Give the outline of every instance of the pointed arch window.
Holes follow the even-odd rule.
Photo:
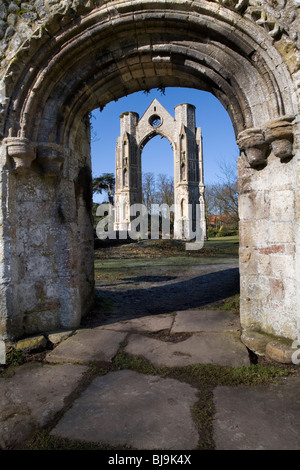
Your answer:
[[[123,182],[123,187],[127,187],[128,185],[128,172],[126,168],[123,171],[123,179],[122,184]]]

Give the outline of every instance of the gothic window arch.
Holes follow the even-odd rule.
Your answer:
[[[127,187],[128,185],[128,172],[126,167],[123,171],[123,176],[122,183],[123,187]]]

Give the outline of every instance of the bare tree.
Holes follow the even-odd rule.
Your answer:
[[[236,170],[235,165],[227,162],[223,162],[219,165],[220,171],[218,178],[219,182],[214,184],[206,185],[205,192],[206,211],[208,226],[212,223],[217,230],[223,225],[232,228],[237,228],[239,220],[238,209],[238,188]]]
[[[224,162],[219,166],[221,171],[220,176],[221,183],[219,184],[219,188],[217,192],[217,200],[218,204],[221,209],[223,215],[225,216],[227,225],[238,226],[239,219],[238,208],[238,185],[236,171],[235,167],[231,164]]]
[[[213,224],[217,230],[222,226],[222,209],[220,206],[218,198],[218,194],[220,190],[220,185],[216,184],[210,184],[205,186],[205,206],[206,212],[207,226]]]
[[[174,203],[174,183],[173,178],[167,176],[167,175],[163,174],[159,174],[157,178],[157,184],[156,199],[158,204],[162,204],[164,203],[170,206]]]
[[[142,187],[142,201],[143,203],[147,208],[149,214],[151,211],[151,205],[155,203],[156,199],[156,193],[155,176],[153,173],[149,172],[143,174]]]

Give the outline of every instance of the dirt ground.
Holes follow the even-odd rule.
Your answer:
[[[94,310],[83,320],[83,324],[87,326],[111,323],[147,315],[170,313],[182,310],[205,308],[217,308],[221,306],[233,296],[238,296],[239,290],[238,247],[238,237],[227,237],[222,239],[216,239],[206,242],[203,250],[187,251],[184,242],[172,240],[147,240],[138,242],[99,247],[95,252],[95,275],[96,301]]]

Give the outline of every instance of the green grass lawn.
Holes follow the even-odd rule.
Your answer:
[[[192,270],[200,265],[205,266],[236,262],[238,258],[239,241],[237,236],[230,237],[213,238],[206,241],[204,247],[200,250],[195,250],[189,251],[185,249],[185,243],[172,240],[147,240],[135,243],[106,248],[101,248],[95,251],[95,279],[99,281],[118,281],[127,277],[147,274],[148,275],[175,275],[184,271]]]

